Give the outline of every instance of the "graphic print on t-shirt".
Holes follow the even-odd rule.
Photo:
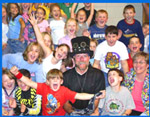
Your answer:
[[[113,52],[108,52],[105,57],[105,62],[106,68],[110,69],[115,68],[119,68],[120,57],[117,53]]]
[[[128,29],[126,29],[123,34],[124,37],[129,38],[133,36],[137,36],[137,34],[135,34],[132,30]]]
[[[47,109],[48,107],[48,112],[46,113],[50,114],[53,114],[60,106],[60,104],[55,97],[51,94],[50,93],[47,97],[48,101],[46,105]]]

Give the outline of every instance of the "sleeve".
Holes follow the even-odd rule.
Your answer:
[[[11,67],[15,65],[16,66],[17,66],[19,61],[20,55],[21,54],[6,54],[2,56],[2,61],[3,61],[2,63],[2,67],[5,68],[10,69]]]
[[[121,42],[122,45],[119,47],[123,48],[121,50],[121,60],[127,60],[129,57],[127,47]],[[119,42],[119,41],[118,40],[118,42]],[[118,49],[119,49],[119,48],[118,47]]]
[[[44,88],[44,83],[37,83],[37,87],[36,94],[42,95],[43,90],[45,87]]]
[[[142,52],[144,48],[144,35],[142,29],[142,27],[139,21],[138,31],[137,29],[138,32],[139,33],[137,33],[139,38],[142,45],[142,47],[140,49]]]
[[[99,60],[101,60],[101,50],[100,52],[101,49],[101,45],[100,47],[101,44],[97,46],[95,52],[94,59]]]
[[[34,107],[32,108],[26,108],[27,112],[27,114],[32,115],[38,115],[40,113],[41,109],[41,102],[42,96],[40,95],[36,95],[33,102],[34,102]],[[25,112],[26,114],[26,111]]]
[[[75,101],[75,97],[77,93],[77,92],[69,90],[71,89],[66,88],[65,95],[66,101],[68,101],[68,100],[72,102],[73,104]]]

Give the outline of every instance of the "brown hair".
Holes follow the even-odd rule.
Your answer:
[[[63,75],[61,71],[57,69],[52,69],[47,73],[46,78],[47,80],[52,79],[58,77],[60,77],[60,79],[63,79]]]
[[[96,45],[97,46],[98,45],[98,41],[95,39],[90,38],[90,42],[94,42]]]
[[[57,3],[53,3],[50,7],[50,14],[53,18],[52,13],[52,11],[54,7],[58,7],[60,10],[60,16],[61,14],[61,8],[60,7]]]
[[[135,14],[135,9],[133,5],[127,5],[124,7],[123,14],[125,14],[125,11],[129,9],[132,9]]]
[[[112,26],[108,26],[105,31],[105,35],[111,34],[115,34],[118,35],[118,30],[116,26],[110,25]]]
[[[137,58],[141,58],[141,57],[145,59],[147,65],[148,63],[149,65],[149,54],[141,51],[137,53],[133,56],[133,62],[135,62]]]
[[[42,63],[42,59],[44,58],[44,53],[42,47],[37,43],[39,42],[33,42],[29,44],[25,50],[23,54],[23,57],[26,62],[28,60],[28,56],[26,55],[32,50],[30,49],[34,46],[38,46],[37,47],[39,51],[39,55],[36,61],[38,63]]]

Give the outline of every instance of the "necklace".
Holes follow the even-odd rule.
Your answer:
[[[78,83],[81,89],[81,92],[83,92],[83,90],[87,76],[87,72],[86,72],[84,77],[82,85],[81,84],[80,80],[81,78],[80,79],[77,72],[77,77]]]

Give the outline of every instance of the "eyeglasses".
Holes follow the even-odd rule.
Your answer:
[[[147,63],[144,61],[140,61],[138,62],[136,61],[132,63],[137,64],[143,65],[142,64]]]

